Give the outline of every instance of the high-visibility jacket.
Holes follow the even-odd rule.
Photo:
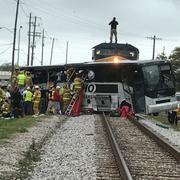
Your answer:
[[[59,91],[60,95],[63,95],[64,93],[64,87],[61,87]]]
[[[39,90],[35,90],[34,94],[33,95],[33,102],[35,103],[39,103],[41,98],[41,91]]]
[[[70,101],[71,97],[70,90],[69,88],[64,88],[63,99],[63,101]]]
[[[76,91],[81,89],[82,85],[82,79],[78,77],[77,76],[74,80],[73,86],[73,90]]]
[[[52,100],[52,96],[53,90],[50,90],[48,96],[49,94],[49,100]]]
[[[22,73],[20,73],[17,77],[18,81],[18,85],[23,86],[24,86],[26,78],[26,76]]]
[[[27,90],[25,94],[25,96],[24,101],[27,102],[27,101],[31,102],[33,97],[33,93],[29,90]]]

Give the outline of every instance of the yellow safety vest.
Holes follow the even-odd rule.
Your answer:
[[[23,85],[25,84],[26,76],[23,74],[19,74],[17,77],[18,81],[18,85],[24,86]]]
[[[76,90],[81,89],[82,79],[80,78],[75,78],[74,81],[74,88],[73,86],[74,90]]]
[[[31,102],[32,100],[33,95],[31,91],[27,90],[25,94],[25,98],[24,101],[26,102],[27,101]]]

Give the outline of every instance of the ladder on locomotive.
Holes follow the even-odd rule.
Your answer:
[[[82,89],[82,86],[81,89],[72,96],[74,97],[72,97],[70,102],[65,112],[65,115],[69,115],[67,116],[71,115],[72,110],[76,102],[77,101]],[[85,80],[87,76],[83,76],[85,77],[82,77],[82,82],[84,82],[84,80]]]
[[[71,99],[71,100],[65,112],[65,115],[69,115],[67,116],[71,115],[72,110],[78,98],[80,91],[78,92],[76,92]]]

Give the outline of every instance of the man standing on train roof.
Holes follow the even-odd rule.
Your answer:
[[[112,43],[113,34],[115,37],[115,43],[117,43],[117,28],[118,22],[117,22],[115,17],[114,16],[113,20],[108,24],[111,25],[110,39],[110,43]]]

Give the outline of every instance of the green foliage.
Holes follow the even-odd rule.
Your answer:
[[[170,60],[172,65],[173,71],[174,71],[177,84],[177,90],[180,91],[180,47],[176,47],[173,51],[171,55],[169,57]]]
[[[0,119],[0,141],[4,140],[11,137],[13,134],[18,133],[23,133],[28,131],[27,129],[28,127],[32,127],[36,122],[36,120],[34,118],[30,117],[24,117],[26,118],[12,119]]]
[[[167,60],[167,57],[163,51],[162,53],[158,54],[156,58],[158,60]]]
[[[0,66],[0,71],[11,71],[11,63],[5,63]]]

